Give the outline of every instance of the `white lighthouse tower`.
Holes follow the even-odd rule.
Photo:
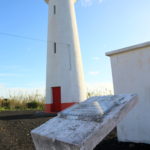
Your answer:
[[[49,16],[48,33],[48,37],[47,60],[47,68],[46,91],[46,99],[45,112],[58,112],[74,104],[86,100],[86,94],[84,82],[84,77],[83,72],[82,63],[78,33],[76,21],[74,6],[75,0],[45,0],[48,4],[49,8]]]

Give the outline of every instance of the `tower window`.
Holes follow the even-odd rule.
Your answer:
[[[54,44],[54,53],[56,53],[56,41]]]
[[[56,14],[56,5],[53,6],[54,14]]]

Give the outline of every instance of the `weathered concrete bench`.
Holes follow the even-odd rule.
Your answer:
[[[31,132],[34,143],[37,150],[91,150],[110,132],[118,123],[134,106],[137,102],[137,96],[132,94],[127,95],[106,96],[100,97],[93,97],[79,104],[77,104],[59,113],[57,117],[51,119],[39,127],[35,129]]]

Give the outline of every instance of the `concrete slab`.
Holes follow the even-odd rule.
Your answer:
[[[59,113],[57,117],[51,119],[39,127],[35,129],[31,132],[34,143],[37,150],[91,150],[110,132],[127,113],[132,109],[137,102],[137,96],[133,94],[127,95],[121,95],[109,96],[97,97],[93,97],[82,103],[74,105],[74,106]]]

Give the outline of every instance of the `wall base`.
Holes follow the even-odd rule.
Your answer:
[[[54,105],[55,104],[45,104],[44,112],[49,113],[54,113],[59,112],[55,110],[59,110],[55,108]],[[61,111],[77,103],[75,102],[71,102],[73,103],[61,103],[61,106],[60,111]]]

